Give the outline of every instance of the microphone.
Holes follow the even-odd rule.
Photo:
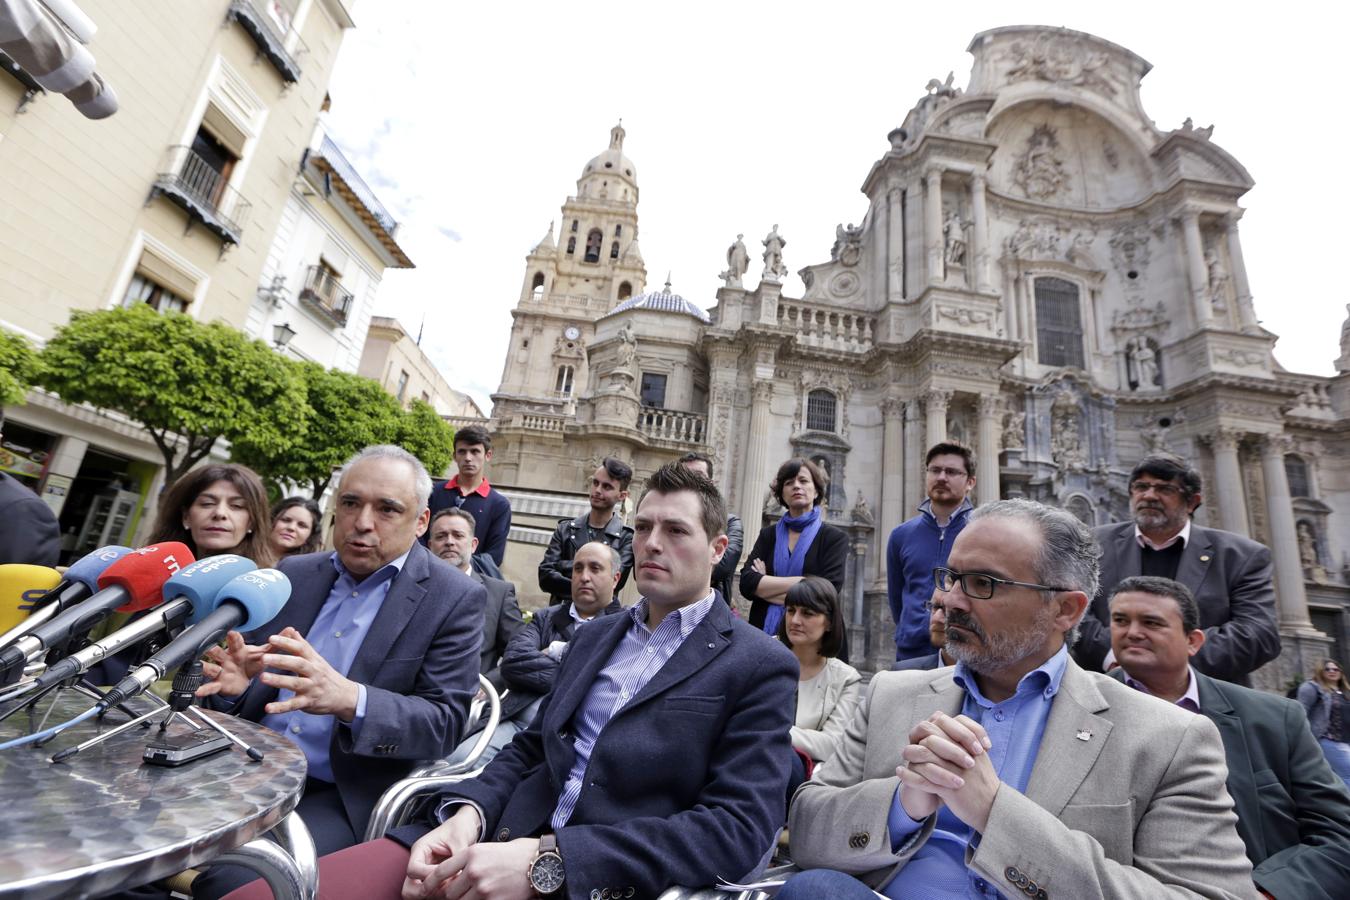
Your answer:
[[[139,612],[161,603],[161,588],[169,577],[194,561],[191,551],[181,542],[166,542],[130,552],[107,567],[97,579],[99,591],[82,603],[78,603],[33,630],[0,652],[0,682],[11,683],[19,678],[25,664],[51,648],[95,627],[114,612]]]
[[[90,553],[69,567],[60,583],[35,600],[33,611],[22,624],[14,627],[0,636],[0,647],[7,646],[17,639],[71,606],[88,598],[98,590],[97,579],[113,562],[132,552],[130,548],[116,545],[111,545]]]
[[[135,668],[103,697],[96,708],[102,712],[142,693],[169,671],[201,656],[207,648],[218,642],[231,630],[250,631],[265,625],[273,619],[289,598],[292,588],[286,575],[275,569],[258,569],[233,578],[214,597],[212,608],[200,615],[194,608],[191,625],[169,644],[141,665]]]
[[[224,586],[237,576],[256,569],[256,563],[241,556],[226,554],[197,561],[178,572],[165,583],[162,590],[163,604],[120,629],[66,657],[48,668],[35,681],[35,689],[42,689],[86,672],[99,662],[164,630],[171,630],[186,622],[196,613],[204,615],[216,606],[215,597]]]
[[[49,567],[25,564],[2,564],[0,568],[0,631],[6,632],[26,621],[39,599],[45,597],[46,593],[60,582],[61,576],[56,570]]]

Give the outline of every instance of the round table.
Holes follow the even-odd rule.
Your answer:
[[[102,725],[93,719],[70,729],[40,748],[29,745],[0,751],[0,847],[0,898],[64,898],[94,896],[160,879],[214,861],[246,865],[265,877],[278,897],[313,898],[318,877],[313,842],[297,816],[289,815],[300,800],[307,769],[303,753],[285,738],[254,723],[200,709],[264,754],[262,762],[252,762],[238,746],[176,768],[142,765],[142,751],[159,724],[132,728],[59,763],[49,762],[52,754],[128,721],[123,713],[110,713]],[[49,726],[61,722],[92,706],[91,698],[69,689],[38,702],[31,716],[22,710],[0,723],[0,741],[32,732],[50,706]],[[128,704],[140,715],[153,707],[147,698],[137,698]],[[186,731],[189,726],[177,719],[169,726],[170,734]],[[271,829],[276,841],[259,837]]]

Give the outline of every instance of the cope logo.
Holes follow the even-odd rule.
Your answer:
[[[239,580],[259,586],[267,586],[281,583],[287,580],[286,576],[280,571],[276,569],[259,569],[239,576]]]

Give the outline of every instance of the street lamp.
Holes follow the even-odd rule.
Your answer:
[[[297,333],[287,322],[273,325],[273,337],[275,346],[279,351],[284,350],[289,343]]]

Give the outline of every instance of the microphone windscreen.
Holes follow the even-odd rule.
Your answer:
[[[180,542],[165,542],[135,550],[111,564],[98,579],[98,588],[123,587],[131,597],[116,611],[127,613],[139,612],[157,605],[162,601],[161,591],[164,584],[171,576],[196,560],[187,545]]]
[[[246,558],[231,553],[206,558],[191,564],[172,576],[163,586],[162,595],[166,602],[178,597],[188,597],[193,607],[186,624],[195,624],[216,607],[215,598],[223,586],[237,576],[257,569],[256,563]]]
[[[61,575],[54,569],[48,567],[24,564],[0,564],[0,632],[5,632],[27,619],[37,601],[61,581]]]
[[[287,576],[278,569],[260,569],[237,576],[222,588],[215,599],[216,607],[230,599],[242,604],[248,613],[247,619],[239,624],[236,630],[246,632],[259,628],[269,623],[287,602],[291,593],[291,585]]]
[[[112,545],[93,551],[72,564],[63,575],[67,581],[82,583],[91,594],[99,590],[98,579],[112,563],[133,552],[131,548],[117,545]]]

